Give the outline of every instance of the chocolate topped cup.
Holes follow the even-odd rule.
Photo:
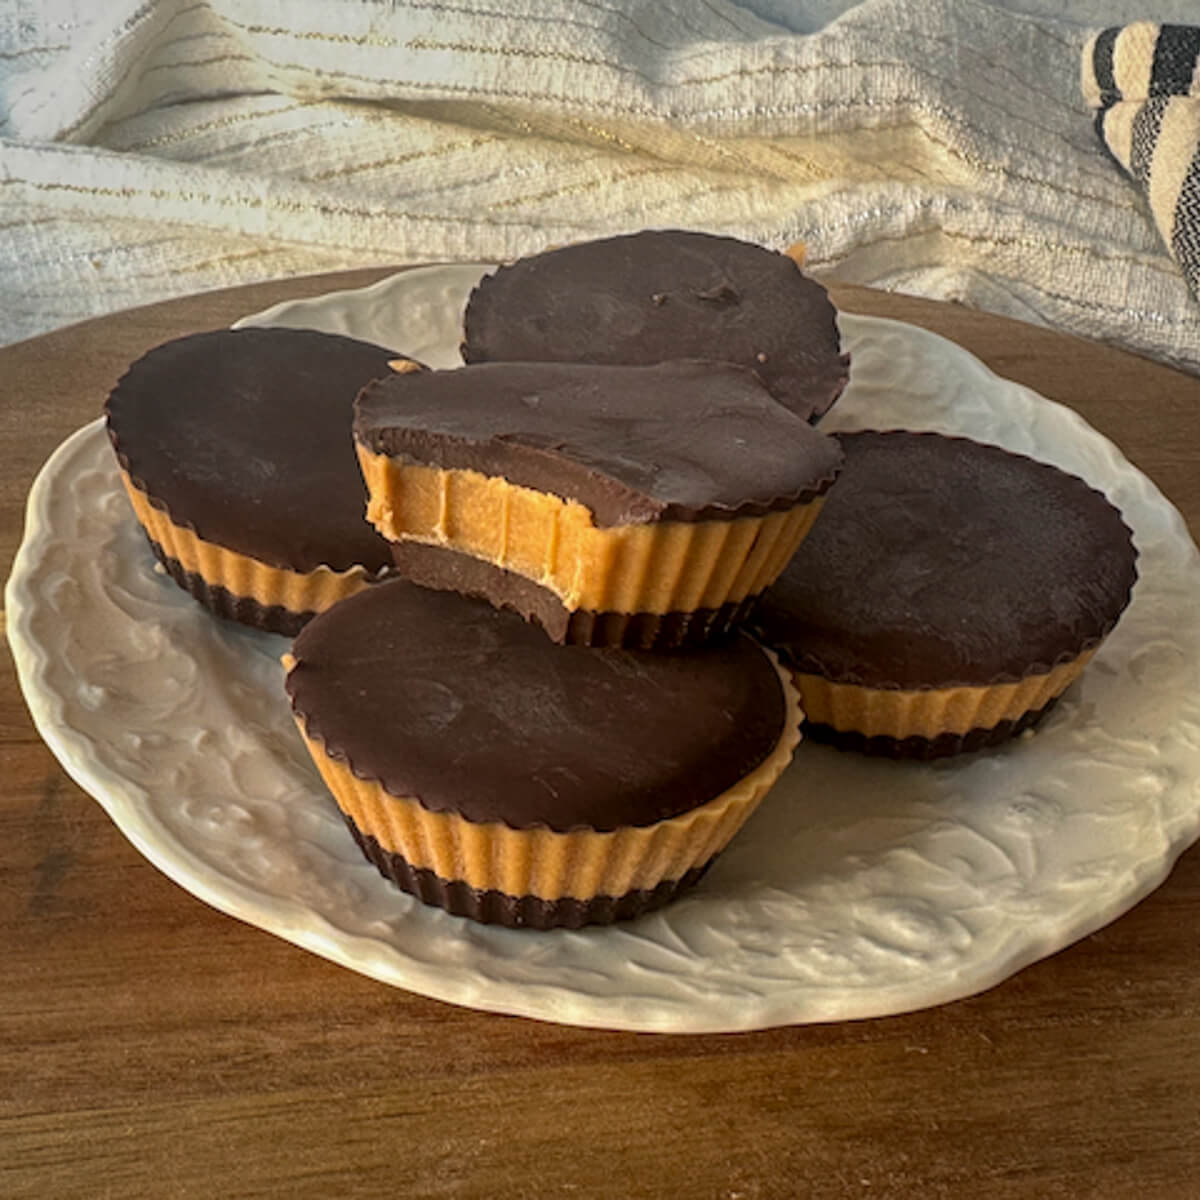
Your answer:
[[[711,650],[659,655],[555,646],[520,618],[476,601],[393,580],[366,590],[314,619],[298,636],[288,663],[287,688],[300,731],[361,846],[386,876],[423,899],[480,920],[538,926],[606,921],[646,911],[696,879],[746,818],[787,763],[798,738],[795,696],[771,658],[745,634]]]
[[[894,431],[841,434],[846,464],[816,529],[761,602],[752,619],[757,631],[795,671],[813,736],[876,752],[929,757],[993,743],[1034,724],[1074,679],[1119,619],[1136,579],[1136,550],[1120,514],[1104,497],[1075,476],[1001,448],[937,434]]]
[[[382,347],[344,337],[305,330],[266,328],[204,332],[156,347],[132,365],[113,390],[106,404],[107,427],[130,499],[156,553],[176,580],[219,614],[277,632],[293,634],[311,614],[352,592],[391,564],[388,545],[365,520],[366,492],[353,450],[351,430],[353,398],[363,385],[409,361]]]
[[[644,365],[675,359],[712,358],[755,370],[774,398],[805,419],[816,420],[835,402],[848,380],[848,359],[841,354],[835,311],[823,287],[804,275],[793,258],[747,242],[695,231],[651,230],[571,245],[517,260],[484,278],[471,295],[464,316],[463,358],[467,363],[519,360]],[[689,420],[687,409],[680,409],[679,420]]]
[[[840,447],[773,401],[752,372],[723,363],[682,361],[642,367],[544,363],[499,363],[396,376],[366,387],[357,402],[355,434],[370,498],[368,515],[384,537],[399,544],[396,563],[426,583],[478,593],[537,618],[556,640],[663,647],[710,638],[725,633],[743,610],[776,576],[807,532],[840,465]],[[451,551],[484,564],[478,571],[424,569],[406,549],[411,544]],[[547,601],[527,603],[508,582],[515,576]],[[689,419],[680,421],[680,403],[688,405]]]

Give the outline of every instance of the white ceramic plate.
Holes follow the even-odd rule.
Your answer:
[[[612,928],[534,933],[479,926],[417,903],[382,880],[354,846],[296,736],[281,689],[284,640],[216,621],[159,572],[126,503],[100,423],[77,432],[49,459],[30,496],[26,537],[7,588],[8,628],[24,691],[40,732],[72,776],[98,799],[131,842],[162,871],[214,906],[379,980],[454,1003],[568,1023],[635,1030],[724,1031],[889,1014],[948,1001],[981,990],[1115,918],[1154,888],[1200,829],[1200,563],[1180,517],[1149,481],[1074,413],[995,376],[962,349],[931,334],[894,322],[846,315],[842,326],[854,360],[852,384],[828,421],[829,427],[898,426],[962,433],[1033,455],[1084,476],[1123,509],[1141,551],[1139,584],[1117,631],[1038,733],[997,751],[931,765],[886,763],[809,745],[699,886],[659,913]],[[316,327],[378,341],[437,365],[455,364],[463,299],[482,267],[458,266],[412,270],[369,288],[281,306],[244,322]]]

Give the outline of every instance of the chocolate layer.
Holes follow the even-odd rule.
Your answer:
[[[400,580],[374,585],[317,616],[298,635],[287,684],[294,710],[330,756],[397,797],[411,797],[432,811],[456,813],[473,822],[500,821],[514,828],[546,827],[559,832],[649,825],[688,811],[722,794],[767,758],[785,730],[785,699],[777,671],[762,650],[744,634],[712,649],[659,653],[557,646],[518,616],[466,597],[424,589]]]
[[[550,901],[534,895],[512,896],[500,891],[476,889],[460,880],[448,880],[425,868],[415,868],[402,856],[383,848],[374,837],[360,831],[351,819],[346,818],[346,823],[363,853],[382,875],[425,903],[480,922],[529,929],[578,928],[591,924],[608,924],[633,918],[661,907],[703,877],[712,861],[687,872],[681,879],[664,881],[652,889],[635,890],[616,896],[601,895],[584,899],[568,897]]]
[[[156,348],[134,363],[112,392],[106,406],[109,434],[121,464],[155,505],[203,539],[272,565],[306,573],[323,564],[342,571],[358,563],[373,571],[389,563],[388,545],[365,520],[366,497],[351,438],[352,404],[358,389],[376,377],[389,374],[394,351],[348,338],[306,330],[271,328],[215,331],[177,339]]]
[[[894,431],[841,434],[846,464],[813,529],[776,583],[765,592],[752,618],[753,627],[797,670],[875,688],[919,688],[990,684],[1042,673],[1095,647],[1112,628],[1129,599],[1136,576],[1136,551],[1119,511],[1082,480],[1035,460],[963,438]]]
[[[415,372],[379,380],[366,387],[356,403],[355,435],[369,450],[415,464],[474,471],[587,505],[599,526],[670,520],[691,522],[755,515],[791,508],[827,490],[841,462],[838,445],[775,403],[752,372],[724,364],[694,361],[642,367],[547,363],[493,363],[435,372]]]
[[[199,574],[188,570],[176,559],[167,555],[153,539],[148,539],[155,554],[172,578],[202,604],[217,616],[268,632],[294,637],[315,614],[311,612],[298,613],[280,605],[264,605],[254,598],[237,595],[221,585],[211,584]]]
[[[999,745],[1038,725],[1057,703],[1057,697],[1041,708],[1027,712],[1015,720],[1005,720],[990,728],[976,728],[962,734],[944,733],[932,738],[917,736],[898,738],[882,735],[869,736],[855,731],[842,731],[825,724],[804,722],[804,734],[809,740],[873,756],[929,761]]]
[[[803,274],[792,258],[750,243],[693,231],[651,230],[568,246],[518,260],[485,278],[472,293],[466,310],[463,355],[466,362],[523,360],[645,365],[672,359],[713,358],[755,369],[776,399],[805,419],[816,419],[832,405],[848,380],[848,359],[841,354],[836,314],[824,288]]]
[[[551,590],[526,577],[455,550],[405,540],[391,545],[397,575],[421,586],[482,598],[495,606],[511,610],[538,624],[554,642],[576,645],[660,650],[706,645],[742,625],[758,598],[748,596],[744,601],[690,612],[650,613],[624,613],[588,610],[568,610]]]

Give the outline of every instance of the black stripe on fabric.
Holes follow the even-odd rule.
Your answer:
[[[1108,156],[1123,172],[1127,172],[1127,168],[1116,156],[1108,142],[1105,131],[1105,120],[1112,107],[1108,106],[1097,110],[1094,116],[1093,123],[1094,129],[1103,149]]]
[[[1154,151],[1160,132],[1164,113],[1169,102],[1170,97],[1153,97],[1144,103],[1133,119],[1130,160],[1130,173],[1144,186],[1148,186]]]
[[[1092,63],[1094,73],[1103,104],[1110,104],[1121,97],[1116,87],[1113,65],[1113,54],[1116,39],[1122,28],[1114,26],[1104,29],[1097,37],[1093,50]]]
[[[1170,243],[1171,251],[1182,269],[1192,298],[1200,298],[1200,147],[1196,147],[1175,208]]]
[[[1149,93],[1153,95],[1186,95],[1191,89],[1197,61],[1200,56],[1200,26],[1164,24],[1156,41],[1150,78]]]

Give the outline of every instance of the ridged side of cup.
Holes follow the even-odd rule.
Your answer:
[[[916,689],[886,689],[834,682],[819,675],[795,672],[793,678],[802,696],[807,720],[843,731],[853,731],[869,737],[884,736],[899,739],[914,737],[933,738],[945,733],[965,734],[974,729],[988,729],[1007,721],[1017,721],[1024,713],[1041,709],[1062,693],[1080,674],[1095,651],[1089,650],[1076,658],[1056,665],[1052,670],[1016,681],[974,686]]]
[[[665,614],[720,609],[759,594],[777,578],[817,518],[824,497],[817,496],[786,509],[726,520],[668,521],[597,527],[587,506],[475,471],[406,464],[357,444],[369,496],[368,519],[389,542],[411,540],[464,553],[520,575],[551,591],[568,611]]]
[[[275,566],[200,538],[193,530],[175,523],[122,469],[121,477],[136,517],[173,578],[217,614],[277,632],[294,633],[297,619],[300,623],[368,585],[371,575],[359,565],[340,572],[324,565],[303,573]]]
[[[833,681],[814,673],[793,672],[813,739],[864,752],[895,757],[935,758],[995,745],[1036,725],[1063,692],[1077,679],[1095,651],[1095,646],[1045,672],[989,685],[918,689],[876,688]]]

